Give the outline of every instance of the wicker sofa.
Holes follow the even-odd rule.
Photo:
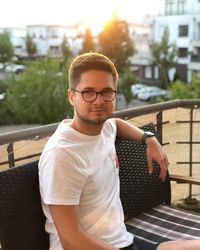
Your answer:
[[[142,240],[148,241],[153,243],[176,239],[200,239],[200,214],[176,208],[170,205],[171,196],[170,179],[169,173],[164,182],[159,179],[159,167],[155,161],[153,175],[149,175],[147,168],[146,151],[145,146],[133,141],[117,138],[116,145],[120,166],[121,198],[126,220],[127,229],[137,237]],[[38,184],[38,162],[36,161],[0,172],[0,242],[3,250],[45,250],[49,249],[49,239],[44,229],[45,218],[41,208]],[[144,130],[154,131],[154,125],[148,124],[143,127]],[[172,179],[177,180],[174,175]],[[200,184],[200,181],[195,184]]]

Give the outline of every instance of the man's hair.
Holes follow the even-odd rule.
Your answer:
[[[97,53],[86,53],[76,57],[72,62],[70,67],[68,76],[69,78],[69,87],[72,88],[76,88],[76,87],[79,83],[82,72],[83,73],[90,70],[101,70],[112,74],[114,83],[117,87],[118,75],[117,71],[112,61],[107,57],[101,54]]]

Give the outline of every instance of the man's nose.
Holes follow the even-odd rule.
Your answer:
[[[97,96],[94,102],[95,103],[105,103],[104,99],[103,101],[102,93],[97,93]]]

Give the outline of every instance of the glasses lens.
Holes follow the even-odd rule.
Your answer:
[[[103,90],[102,93],[102,97],[104,101],[109,101],[107,102],[114,100],[115,96],[116,96],[116,92],[113,90]]]
[[[86,101],[91,102],[95,100],[96,98],[96,92],[91,90],[87,90],[89,91],[82,91],[83,99]]]

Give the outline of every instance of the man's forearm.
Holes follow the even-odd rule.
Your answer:
[[[62,236],[61,243],[64,250],[80,250],[84,249],[91,250],[118,250],[119,248],[114,247],[110,245],[106,242],[102,240],[96,238],[85,232],[81,230],[80,231],[76,233],[76,235],[70,237],[68,236],[67,238],[63,237]]]
[[[142,130],[121,119],[116,119],[117,129],[117,136],[119,136],[119,137],[132,140],[141,141],[142,137],[144,133]]]

